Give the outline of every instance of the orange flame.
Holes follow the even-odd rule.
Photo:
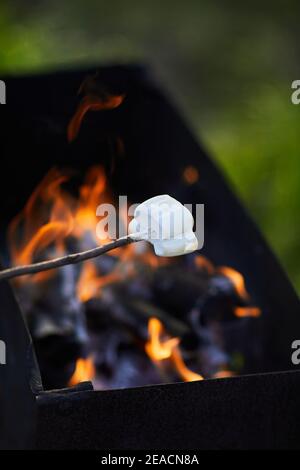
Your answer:
[[[160,361],[166,359],[171,358],[173,350],[179,343],[179,338],[173,338],[162,340],[161,336],[163,332],[163,327],[161,322],[157,318],[153,317],[149,321],[148,325],[148,329],[150,340],[145,344],[145,349],[148,355],[152,361]]]
[[[201,255],[197,255],[194,259],[195,265],[197,268],[206,270],[208,273],[212,275],[214,273],[215,269],[215,268],[212,262],[205,257]]]
[[[259,317],[261,314],[261,309],[257,307],[236,307],[234,311],[234,312],[236,316],[241,318],[246,317]]]
[[[14,264],[27,264],[32,262],[34,257],[52,244],[54,244],[57,252],[61,252],[63,248],[63,239],[70,234],[73,228],[73,218],[67,196],[61,191],[61,185],[68,179],[66,175],[62,175],[56,169],[52,169],[40,183],[29,199],[23,211],[12,220],[8,230],[8,238],[11,256],[12,260]],[[52,274],[48,273],[40,273],[32,277],[37,280]],[[45,206],[51,206],[50,215],[48,219],[44,215]]]
[[[224,275],[230,279],[238,295],[244,300],[249,301],[250,297],[247,291],[245,286],[245,282],[242,274],[230,267],[223,266],[218,268],[216,271]],[[237,317],[241,318],[246,317],[259,317],[261,314],[261,309],[257,307],[244,306],[246,307],[237,307],[234,309],[234,313]]]
[[[102,288],[112,283],[125,279],[128,281],[137,274],[137,265],[141,270],[141,266],[150,266],[154,269],[161,265],[168,264],[170,260],[166,259],[159,260],[151,250],[147,244],[140,253],[137,246],[133,245],[128,245],[121,248],[115,249],[113,254],[109,253],[107,255],[116,256],[118,260],[114,269],[107,274],[98,274],[94,261],[90,261],[83,264],[79,279],[77,285],[77,296],[82,302],[86,302],[90,299],[100,297],[102,292]]]
[[[74,140],[79,132],[82,121],[86,113],[91,110],[93,111],[113,109],[118,107],[122,103],[124,99],[124,95],[108,95],[102,99],[100,97],[93,95],[86,95],[82,100],[77,110],[69,123],[67,131],[68,141],[70,142]]]
[[[159,364],[164,360],[169,360],[174,367],[181,378],[185,381],[190,381],[203,380],[202,376],[188,369],[183,360],[179,347],[180,339],[178,338],[170,338],[166,337],[162,339],[164,332],[163,324],[156,317],[151,317],[148,324],[149,339],[145,346],[146,352],[152,361]]]
[[[173,351],[172,356],[172,360],[177,371],[181,377],[184,381],[194,381],[203,380],[203,376],[194,372],[187,368],[187,367],[184,362],[179,349],[177,348],[176,347]]]
[[[214,374],[213,377],[214,378],[229,378],[234,376],[235,375],[232,371],[228,370],[220,370]]]
[[[218,267],[217,271],[230,279],[238,295],[242,298],[246,300],[250,299],[249,298],[249,295],[246,289],[244,279],[241,273],[240,273],[234,269],[226,266]]]
[[[80,358],[76,361],[76,365],[75,370],[72,376],[69,381],[68,385],[73,386],[81,382],[88,381],[92,380],[95,377],[96,373],[95,367],[93,361],[91,357],[87,357],[89,358]]]
[[[97,223],[96,208],[102,202],[108,202],[110,197],[106,188],[106,180],[103,168],[99,166],[94,166],[88,171],[84,182],[80,189],[78,202],[62,189],[62,184],[68,180],[68,176],[55,169],[50,170],[32,194],[22,212],[14,218],[9,227],[8,234],[8,240],[13,264],[23,265],[32,263],[35,257],[44,250],[53,245],[57,255],[63,253],[65,248],[64,244],[66,237],[71,236],[79,239],[88,231],[97,243],[96,228]],[[31,276],[36,281],[47,279],[53,272],[49,271]]]
[[[79,201],[74,216],[74,236],[80,238],[83,234],[83,233],[88,231],[93,235],[96,242],[96,227],[98,220],[96,214],[96,209],[100,203],[109,202],[111,201],[111,197],[107,188],[106,176],[104,170],[101,166],[93,166],[88,170],[83,184],[80,188],[79,195]],[[106,235],[102,233],[101,241],[105,240]]]
[[[85,263],[82,267],[81,274],[76,286],[78,299],[83,302],[86,302],[91,299],[99,296],[101,292],[101,288],[106,285],[116,281],[120,278],[119,274],[115,271],[112,272],[106,275],[99,275],[96,268],[95,264],[91,261]]]

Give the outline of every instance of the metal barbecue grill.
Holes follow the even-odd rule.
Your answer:
[[[65,382],[70,370],[66,369],[52,379],[52,371],[44,375],[47,346],[66,357],[80,353],[81,344],[77,334],[58,344],[54,338],[41,345],[29,332],[23,320],[22,303],[17,304],[14,294],[15,288],[7,282],[0,282],[0,336],[7,344],[7,365],[1,366],[0,413],[3,425],[0,438],[1,448],[78,449],[125,449],[300,448],[298,424],[300,416],[300,374],[291,361],[291,345],[300,331],[299,300],[291,284],[258,230],[210,158],[193,136],[176,108],[172,105],[146,68],[138,66],[113,66],[14,78],[6,77],[7,104],[0,107],[2,143],[1,202],[1,241],[3,264],[7,263],[8,257],[5,236],[8,223],[21,209],[35,187],[51,167],[71,167],[82,173],[100,161],[110,174],[110,187],[116,195],[127,194],[130,200],[139,202],[157,194],[169,194],[182,201],[205,204],[205,243],[201,253],[216,266],[230,266],[243,274],[252,302],[262,310],[261,317],[244,321],[241,327],[226,328],[225,346],[231,350],[240,348],[244,359],[240,374],[234,377],[187,383],[159,384],[110,390],[94,390],[91,382],[85,382],[69,388]],[[66,141],[66,128],[78,104],[77,92],[84,79],[96,71],[100,85],[112,93],[126,96],[124,103],[117,109],[89,113],[83,123],[78,137],[72,144]],[[178,293],[188,303],[193,289],[182,265]],[[200,176],[188,184],[183,177],[188,167]],[[162,271],[158,289],[169,279],[174,279],[174,272]],[[180,311],[176,313],[174,308],[174,316],[180,319]],[[186,302],[175,297],[174,303]],[[41,385],[40,367],[45,388]],[[168,300],[163,296],[163,308]]]

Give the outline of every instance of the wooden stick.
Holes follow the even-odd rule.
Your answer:
[[[46,261],[39,262],[37,263],[9,268],[0,271],[0,281],[24,275],[37,273],[67,265],[79,263],[89,259],[97,257],[119,247],[122,247],[140,240],[138,239],[127,236],[116,240],[103,246],[98,247],[85,251],[72,254]]]

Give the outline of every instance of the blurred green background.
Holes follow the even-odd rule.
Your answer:
[[[42,1],[0,0],[0,74],[61,68],[99,63],[141,61],[152,65],[161,81],[172,93],[197,133],[223,169],[257,222],[286,269],[296,288],[300,291],[300,243],[298,217],[300,206],[300,107],[291,103],[291,82],[300,78],[300,4],[296,1],[261,2],[256,0],[240,2],[230,0],[216,3],[206,0],[125,1],[86,0],[82,1],[46,0]]]

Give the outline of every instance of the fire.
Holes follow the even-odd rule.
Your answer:
[[[246,301],[250,301],[250,297],[246,289],[244,278],[241,273],[232,268],[225,266],[215,268],[212,262],[205,257],[198,255],[194,259],[195,266],[201,269],[205,269],[210,275],[217,274],[221,274],[229,278],[233,285],[237,294],[238,294],[240,298]],[[259,317],[261,314],[261,309],[257,307],[251,306],[246,306],[242,307],[234,307],[234,313],[238,318],[247,317]]]
[[[13,264],[18,265],[31,264],[40,253],[53,246],[56,255],[64,254],[65,248],[66,237],[73,237],[81,241],[87,232],[96,244],[96,227],[97,223],[96,208],[101,203],[111,201],[103,168],[99,166],[94,166],[89,169],[83,184],[80,188],[78,201],[61,187],[70,177],[56,169],[51,169],[32,194],[22,212],[13,219],[8,229],[8,241]],[[51,271],[31,276],[34,281],[44,280],[52,275]],[[105,233],[100,241],[105,242]]]
[[[160,365],[161,361],[165,360],[169,360],[181,378],[185,381],[190,381],[203,380],[202,376],[188,369],[183,360],[179,347],[180,339],[178,338],[168,338],[164,333],[164,329],[162,323],[156,317],[151,317],[148,324],[149,339],[145,346],[146,352],[152,361]]]
[[[80,247],[77,251],[90,248],[99,241],[96,236],[96,226],[99,227],[96,209],[102,203],[109,203],[113,201],[104,169],[100,166],[94,166],[89,169],[83,182],[79,189],[78,197],[71,196],[64,188],[64,184],[69,180],[70,175],[56,169],[51,169],[31,195],[24,209],[11,223],[9,229],[9,243],[12,261],[16,265],[31,264],[40,255],[44,260],[46,256],[56,257],[67,252],[67,238]],[[128,282],[147,266],[153,269],[172,262],[171,260],[158,258],[147,245],[138,243],[114,250],[115,261],[114,268],[107,274],[100,273],[99,265],[94,261],[88,261],[82,265],[76,288],[76,295],[81,302],[86,302],[101,295],[104,287],[112,283],[125,280]],[[151,317],[148,324],[149,337],[145,344],[145,351],[152,362],[164,373],[171,370],[184,381],[193,381],[204,380],[201,375],[189,369],[184,361],[180,347],[181,338],[168,336],[159,318]],[[125,95],[113,95],[103,90],[96,76],[86,78],[79,91],[84,95],[67,128],[67,138],[70,143],[77,137],[86,114],[91,111],[111,110],[117,108],[123,103]],[[248,303],[249,297],[242,274],[230,267],[215,267],[213,263],[203,256],[194,256],[195,269],[205,270],[209,276],[220,274],[229,278],[238,296],[243,300],[242,304]],[[92,357],[77,359],[75,370],[69,382],[70,386],[93,379],[97,373]],[[190,165],[185,167],[182,173],[182,180],[188,185],[196,184],[200,177],[199,170],[194,166]],[[258,317],[262,313],[258,307],[243,306],[232,308],[236,317]],[[213,375],[214,378],[231,377],[234,373],[226,369],[227,365],[223,363],[220,370]],[[32,275],[30,279],[36,281],[43,281],[53,274],[53,270]],[[116,137],[116,147],[118,154],[124,154],[124,144],[121,138]],[[97,235],[103,244],[108,242],[108,235],[104,232]],[[122,216],[122,222],[126,228],[128,224],[128,215],[126,210]],[[20,283],[29,279],[22,277]]]
[[[217,372],[213,375],[213,378],[226,378],[233,377],[235,375],[232,371],[226,370],[221,370]]]
[[[203,380],[203,377],[199,374],[195,373],[189,369],[187,367],[184,362],[180,352],[179,348],[175,348],[173,351],[172,356],[172,360],[177,371],[181,377],[184,381],[192,381]]]
[[[234,286],[237,293],[244,301],[249,301],[250,297],[246,289],[244,278],[241,273],[229,267],[224,266],[217,268],[217,272],[222,274],[229,278]],[[234,313],[237,317],[241,318],[246,317],[259,317],[261,314],[261,309],[257,307],[244,306],[246,307],[238,307],[234,308]]]
[[[62,255],[67,251],[66,246],[67,237],[72,238],[82,244],[86,239],[89,247],[100,242],[96,236],[96,227],[99,220],[96,214],[96,209],[100,203],[110,203],[113,199],[108,188],[106,175],[102,166],[94,166],[89,169],[83,182],[79,189],[79,195],[77,199],[63,189],[63,185],[71,176],[56,169],[51,169],[32,194],[22,212],[11,222],[8,233],[8,239],[12,261],[16,265],[31,264],[40,253],[43,260],[47,255],[46,249],[51,248],[49,255],[53,257]],[[112,282],[116,282],[121,276],[121,263],[125,262],[127,279],[134,274],[134,260],[139,259],[139,262],[155,268],[168,261],[158,259],[148,247],[141,244],[138,248],[132,245],[115,250],[114,255],[118,257],[117,269],[106,275],[99,274],[93,261],[83,263],[77,287],[77,296],[83,302],[100,295],[102,287]],[[31,280],[36,282],[46,280],[53,275],[53,270],[29,276]],[[97,233],[103,245],[109,241],[107,233]],[[127,213],[122,215],[122,222],[127,227],[128,222]],[[19,282],[25,282],[28,277],[20,278]]]
[[[194,258],[195,266],[198,268],[202,270],[206,270],[209,274],[213,274],[215,270],[215,268],[212,262],[205,257],[201,255],[198,255]]]
[[[104,169],[100,166],[94,166],[89,169],[83,182],[79,189],[78,197],[71,196],[64,188],[64,184],[69,180],[70,175],[56,169],[51,169],[32,194],[23,210],[10,224],[8,235],[12,262],[17,265],[31,264],[40,255],[44,260],[46,256],[54,257],[67,252],[67,238],[79,244],[90,243],[97,244],[96,229],[98,221],[96,210],[101,203],[107,203],[113,200],[109,190]],[[95,261],[88,261],[82,265],[76,288],[76,295],[82,303],[101,295],[102,289],[109,284],[125,279],[129,282],[137,274],[137,270],[149,266],[153,269],[172,262],[168,259],[160,259],[150,250],[147,244],[140,243],[126,246],[115,251],[116,260],[115,267],[107,274],[100,273]],[[171,337],[166,332],[159,318],[151,317],[148,324],[149,339],[145,344],[145,350],[149,358],[162,372],[172,370],[184,381],[204,380],[202,376],[188,368],[182,356],[179,337]],[[230,279],[238,296],[248,303],[249,297],[242,274],[230,267],[216,267],[204,256],[194,256],[195,267],[206,270],[208,275],[221,274]],[[92,357],[78,359],[74,373],[68,384],[73,385],[86,380],[91,380],[96,374]],[[232,309],[236,317],[259,317],[262,311],[257,307],[249,306],[240,306]],[[36,274],[29,278],[34,281],[43,281],[53,274],[53,270]],[[234,374],[225,368],[215,373],[213,378],[230,377]],[[100,238],[102,243],[108,242],[107,234],[103,233]],[[123,222],[127,226],[127,212],[123,216]],[[88,109],[96,109],[91,106],[81,113],[82,118]],[[27,278],[20,278],[20,282],[24,282]]]
[[[32,262],[34,257],[54,243],[57,252],[61,252],[63,248],[63,241],[71,232],[73,228],[73,218],[67,197],[62,193],[61,186],[69,178],[65,175],[61,175],[56,169],[52,169],[45,177],[37,187],[29,199],[23,211],[12,220],[8,230],[8,239],[10,250],[12,260],[14,264],[28,264]],[[51,206],[50,215],[45,221],[45,206]],[[34,276],[35,280],[43,278],[50,273],[41,273]]]
[[[110,202],[112,198],[107,188],[107,182],[104,169],[100,166],[92,166],[87,173],[84,182],[80,188],[78,205],[74,215],[74,234],[78,239],[86,232],[90,232],[94,237],[96,242],[96,227],[98,220],[96,214],[96,210],[99,204]],[[101,234],[101,241],[103,242],[107,236],[106,234]]]
[[[218,273],[222,274],[230,279],[238,295],[245,300],[249,300],[249,295],[246,289],[244,279],[241,273],[240,273],[234,269],[226,266],[222,266],[224,267],[219,267],[217,270]]]
[[[76,287],[77,289],[77,296],[82,302],[86,302],[91,299],[100,296],[101,288],[106,285],[116,281],[120,278],[119,274],[115,271],[106,275],[100,276],[97,272],[95,264],[91,261],[84,263],[82,269],[81,274]]]
[[[236,307],[234,312],[236,316],[241,318],[246,317],[259,317],[261,314],[261,309],[257,307]]]
[[[122,103],[124,99],[124,95],[106,95],[105,97],[101,98],[95,95],[86,95],[82,100],[77,110],[69,123],[67,131],[68,138],[69,142],[74,140],[78,134],[83,119],[86,113],[91,110],[94,111],[113,109],[118,107]]]
[[[148,355],[152,361],[160,361],[166,359],[171,358],[174,349],[180,342],[179,338],[161,339],[163,331],[163,327],[161,322],[157,318],[151,317],[148,324],[148,328],[150,339],[146,344],[145,349]]]
[[[76,363],[75,371],[70,379],[68,384],[69,386],[73,386],[81,382],[92,380],[95,377],[96,373],[94,363],[91,357],[87,357],[89,358],[79,358]]]

